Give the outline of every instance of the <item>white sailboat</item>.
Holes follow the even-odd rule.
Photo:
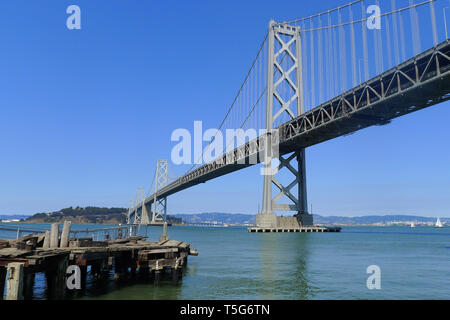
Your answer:
[[[435,226],[437,228],[442,228],[443,226],[443,224],[441,222],[439,217],[438,216]]]
[[[410,226],[411,228],[415,228],[415,223],[413,222],[411,222]]]

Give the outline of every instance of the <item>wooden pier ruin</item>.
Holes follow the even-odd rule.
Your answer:
[[[174,284],[180,280],[189,255],[198,255],[197,250],[190,248],[190,243],[174,240],[169,240],[165,233],[158,242],[146,242],[146,237],[134,235],[130,232],[129,226],[111,228],[95,229],[94,232],[104,232],[102,240],[94,240],[96,236],[86,237],[79,236],[84,232],[89,234],[93,230],[80,230],[70,231],[70,223],[65,223],[61,233],[58,224],[53,224],[51,230],[40,234],[30,234],[15,240],[0,240],[0,300],[4,298],[3,294],[6,286],[5,300],[13,300],[32,299],[35,275],[41,273],[45,273],[47,298],[52,299],[64,299],[73,288],[68,288],[69,266],[74,270],[74,275],[79,271],[80,287],[75,289],[82,290],[86,289],[86,281],[88,270],[93,277],[100,278],[111,272],[114,274],[114,281],[124,281],[136,275],[144,279],[152,279],[157,285],[163,274],[170,275]],[[110,235],[113,230],[116,235],[115,239],[111,239]],[[68,237],[72,233],[75,237]]]

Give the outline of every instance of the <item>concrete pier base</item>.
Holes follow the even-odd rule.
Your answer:
[[[276,228],[277,226],[277,218],[276,214],[272,213],[260,213],[256,215],[256,226],[259,227],[272,228]]]
[[[313,218],[312,214],[298,214],[294,216],[297,220],[299,225],[302,226],[313,226]]]
[[[338,227],[332,227],[312,226],[304,226],[306,227],[288,228],[268,228],[254,227],[248,228],[248,232],[253,233],[277,233],[290,232],[295,233],[300,232],[300,233],[304,232],[308,233],[321,232],[340,232],[342,228]]]
[[[313,216],[309,214],[298,214],[292,217],[287,217],[277,216],[273,213],[261,213],[257,214],[255,227],[265,229],[298,229],[302,227],[314,227],[313,220]]]

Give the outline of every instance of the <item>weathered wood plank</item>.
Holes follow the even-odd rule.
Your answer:
[[[31,252],[32,251],[27,250],[23,250],[15,248],[5,248],[0,250],[0,257],[19,257]]]

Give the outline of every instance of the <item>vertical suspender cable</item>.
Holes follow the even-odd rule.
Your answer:
[[[415,7],[411,7],[409,13],[410,17],[411,31],[413,46],[413,51],[414,55],[416,55],[420,53],[420,47],[419,49],[420,43],[420,38],[418,27],[417,11]],[[414,5],[414,0],[409,0],[410,7]]]
[[[364,81],[367,81],[369,78],[369,74],[368,55],[367,34],[366,24],[365,21],[366,17],[365,4],[364,0],[362,2],[362,20],[363,22],[361,23],[362,27],[363,39],[363,48],[364,62],[363,60],[364,68]]]
[[[400,33],[401,55],[402,53],[402,62],[406,61],[406,53],[405,42],[404,27],[403,22],[402,11],[401,11],[399,12],[398,13],[399,17]]]
[[[302,54],[303,76],[304,82],[303,80],[304,86],[304,102],[305,110],[306,110],[308,103],[308,92],[309,88],[308,83],[308,60],[307,39],[307,34],[302,30],[305,30],[305,24],[303,20],[302,25],[302,27],[300,35],[302,43]]]
[[[327,57],[326,62],[326,66],[327,88],[327,99],[332,97],[334,92],[333,88],[334,80],[333,82],[332,63],[331,59],[332,55],[332,42],[330,41],[331,29],[331,18],[330,11],[328,11],[327,14],[327,22],[326,37],[327,37],[325,42],[326,44],[326,51]]]
[[[437,28],[436,23],[436,19],[434,3],[435,0],[432,0],[430,3],[430,12],[432,25],[433,37],[433,43],[435,47],[438,43]]]
[[[392,56],[391,41],[390,32],[389,15],[385,16],[386,35],[387,51],[387,58],[388,56],[387,63],[387,68],[391,68],[392,66]]]
[[[318,19],[318,24],[319,22],[318,31],[318,62],[319,82],[319,104],[323,102],[323,84],[324,80],[323,75],[323,58],[322,37],[322,26],[321,17],[319,14]]]
[[[315,106],[315,73],[314,58],[315,53],[314,46],[314,31],[311,31],[310,34],[310,40],[311,44],[310,46],[311,58],[310,56],[311,62],[311,87],[312,85],[311,92],[311,107],[314,108]],[[313,21],[311,17],[310,22],[310,29],[312,30],[313,28]]]
[[[353,87],[356,87],[357,83],[357,78],[356,57],[355,38],[355,34],[353,18],[353,6],[351,5],[349,6],[350,24],[351,37],[352,53],[352,73],[353,83]]]
[[[397,17],[395,13],[392,14],[393,26],[393,39],[395,55],[395,63],[396,65],[400,64],[400,57],[398,39],[398,35],[399,31],[398,30]],[[391,6],[392,11],[395,11],[396,9],[396,5],[395,0],[391,0]]]
[[[347,69],[346,44],[346,40],[344,27],[340,24],[342,24],[342,14],[339,8],[338,10],[338,15],[339,25],[341,25],[339,28],[339,42],[340,54],[341,62],[340,60],[341,86],[341,91],[339,94],[345,91],[345,90],[347,86]]]
[[[378,43],[379,43],[378,48],[379,52],[380,68],[381,72],[385,71],[384,70],[384,65],[383,52],[383,48],[382,33],[381,29],[380,29],[376,31],[377,35]],[[379,0],[376,0],[376,4],[380,7],[380,5]],[[379,18],[381,24],[381,15]]]
[[[334,52],[333,57],[333,62],[334,70],[333,75],[334,73],[334,78],[336,94],[338,93],[340,89],[338,77],[338,43],[337,36],[338,38],[337,30],[336,28],[332,28],[333,46],[334,50],[332,51]]]

